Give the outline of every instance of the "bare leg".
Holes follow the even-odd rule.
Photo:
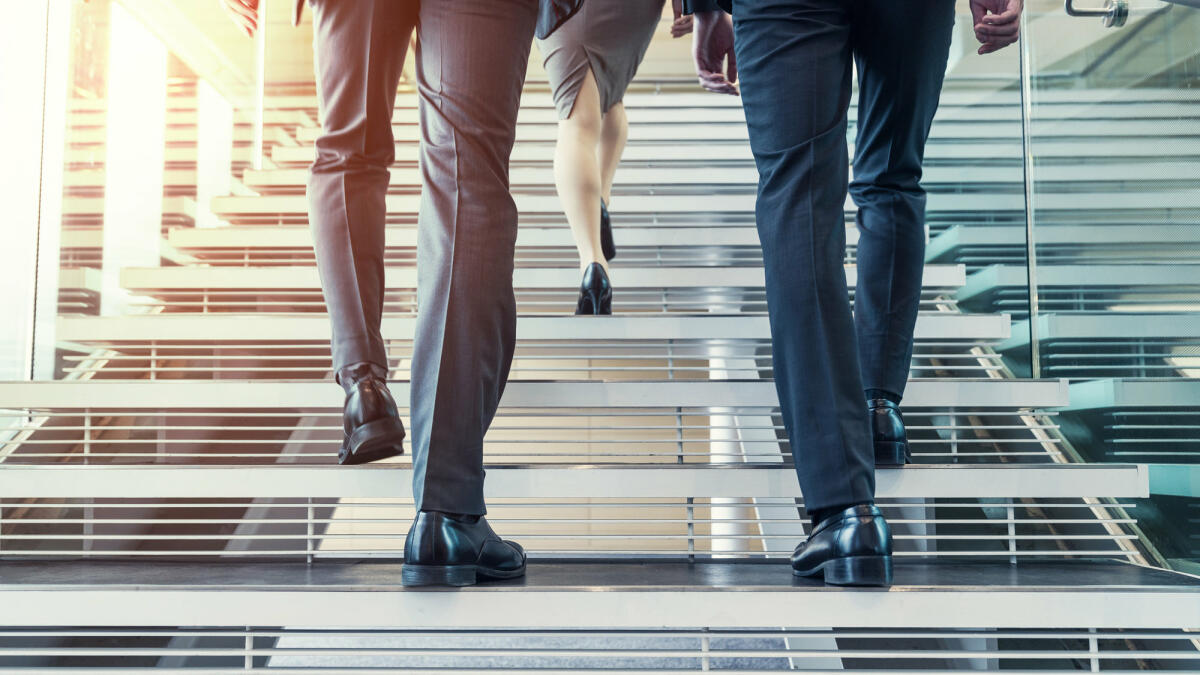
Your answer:
[[[601,175],[596,149],[601,137],[602,117],[600,107],[599,93],[592,74],[589,68],[568,119],[560,120],[554,163],[556,187],[579,253],[581,269],[585,269],[592,263],[598,263],[608,270],[600,242],[600,221]]]
[[[619,164],[626,142],[628,134],[628,122],[623,103],[619,102],[611,107],[608,112],[604,114],[598,154],[601,177],[601,197],[605,204],[611,205],[611,193],[615,172]]]

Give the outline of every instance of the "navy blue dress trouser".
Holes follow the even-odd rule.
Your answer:
[[[735,48],[751,145],[760,176],[755,216],[763,250],[774,359],[774,377],[806,507],[811,511],[874,500],[874,462],[863,389],[883,389],[902,396],[908,374],[921,287],[924,250],[925,193],[920,185],[924,147],[940,95],[954,20],[954,0],[733,0]],[[858,243],[855,312],[851,313],[844,265],[846,188],[857,206]],[[859,106],[852,181],[848,177],[847,115],[855,66],[859,81]]]

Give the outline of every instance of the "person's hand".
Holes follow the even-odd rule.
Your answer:
[[[223,7],[235,24],[249,37],[253,37],[258,27],[259,17],[259,0],[220,0]]]
[[[695,13],[694,30],[693,55],[700,84],[710,92],[738,95],[736,58],[734,53],[732,21],[729,15],[719,10]]]
[[[679,38],[692,32],[693,28],[693,16],[683,14],[682,0],[673,0],[672,3],[674,18],[670,31],[673,38]]]
[[[970,0],[975,36],[981,45],[977,53],[982,55],[994,52],[1016,42],[1019,36],[1020,18],[1023,7],[1023,0]]]

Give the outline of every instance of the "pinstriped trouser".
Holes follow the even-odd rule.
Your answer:
[[[507,380],[514,348],[516,315],[512,276],[518,214],[508,186],[508,164],[537,11],[537,0],[313,0],[315,61],[322,130],[308,184],[310,220],[323,290],[331,318],[334,369],[364,361],[388,367],[380,326],[385,294],[384,253],[385,202],[394,150],[391,116],[410,36],[417,30],[416,67],[421,129],[420,161],[423,184],[418,237],[418,314],[412,365],[411,425],[415,497],[420,508],[467,514],[484,514],[482,444]]]

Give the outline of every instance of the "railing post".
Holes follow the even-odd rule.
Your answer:
[[[950,418],[949,418],[951,430],[950,443],[950,447],[953,463],[958,463],[959,440],[958,433],[958,423],[957,413],[955,408],[950,408]]]
[[[1011,497],[1006,500],[1006,516],[1008,537],[1009,561],[1011,565],[1016,565],[1017,561],[1015,509],[1014,503]]]
[[[314,509],[311,497],[308,497],[306,511],[306,536],[305,540],[306,554],[306,563],[312,565],[314,558]]]
[[[83,423],[84,427],[83,445],[84,465],[90,464],[91,441],[92,429],[90,409],[85,409],[84,414]]]
[[[1090,634],[1088,641],[1089,645],[1090,663],[1090,668],[1091,672],[1100,672],[1100,666],[1098,644],[1098,639],[1095,634],[1097,630],[1093,627],[1088,629]]]
[[[253,670],[253,657],[254,639],[250,627],[246,627],[246,634],[244,638],[244,651],[243,670]]]
[[[676,441],[678,453],[677,458],[677,463],[681,464],[685,463],[685,452],[683,428],[684,420],[682,412],[682,408],[677,407],[675,410],[675,415],[677,427],[676,430]]]
[[[687,521],[687,529],[688,563],[695,563],[695,520],[694,497],[687,497],[686,515]]]
[[[1041,373],[1039,335],[1037,323],[1039,314],[1034,212],[1035,191],[1032,134],[1033,96],[1032,83],[1032,60],[1030,42],[1027,29],[1019,38],[1019,68],[1021,99],[1022,142],[1025,212],[1028,303],[1031,377],[1039,378]]]

